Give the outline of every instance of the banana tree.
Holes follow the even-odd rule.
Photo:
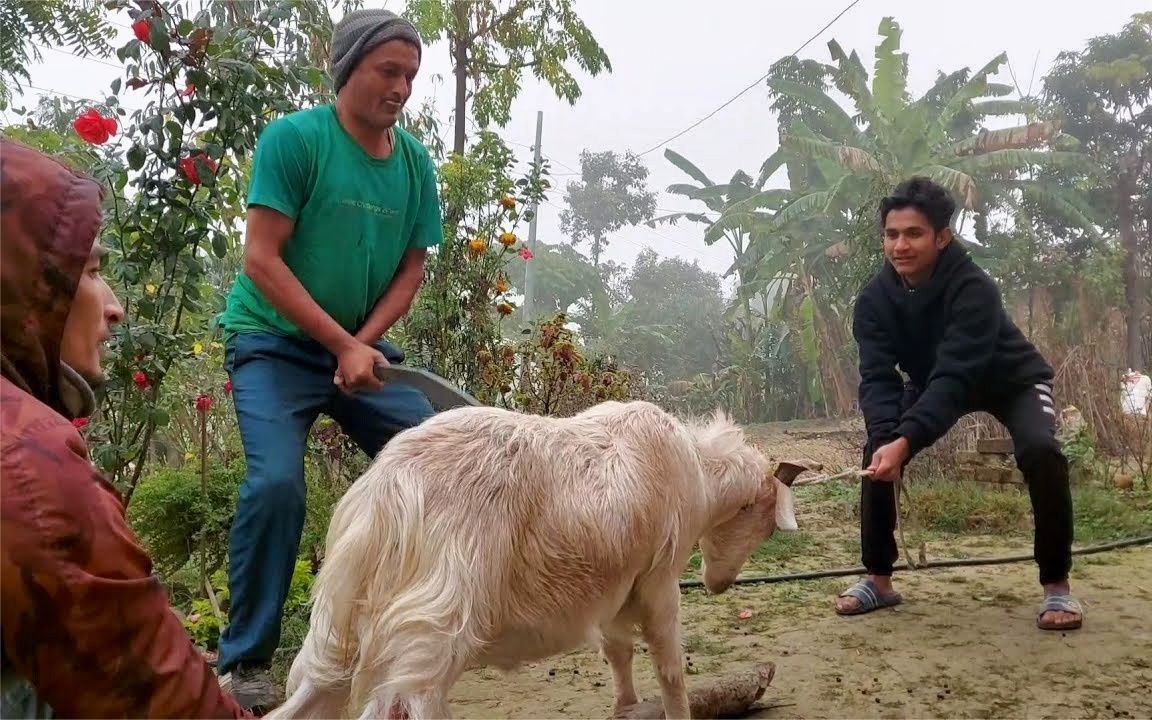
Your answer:
[[[798,163],[807,168],[808,187],[772,217],[766,229],[777,232],[794,223],[860,206],[877,187],[887,188],[912,175],[924,175],[950,189],[960,201],[960,213],[977,212],[1024,195],[1049,203],[1054,211],[1088,227],[1094,227],[1082,211],[1083,203],[1070,189],[1042,185],[1026,175],[1037,167],[1092,171],[1089,157],[1075,150],[1076,141],[1062,133],[1056,122],[1039,121],[997,130],[984,129],[981,123],[994,116],[1030,115],[1035,108],[1029,101],[1009,98],[1014,87],[990,81],[1008,59],[1002,52],[972,75],[967,68],[939,76],[932,88],[913,101],[907,87],[908,55],[899,52],[901,29],[892,17],[881,20],[871,79],[856,51],[847,54],[834,39],[828,44],[833,63],[827,67],[833,86],[852,101],[851,112],[839,105],[823,87],[774,76],[767,81],[772,96],[786,96],[802,106],[797,119],[781,132],[781,146],[789,164]],[[721,218],[719,224],[746,222],[746,218]]]
[[[668,148],[664,154],[666,159],[690,177],[696,184],[678,183],[668,186],[667,192],[704,205],[705,211],[680,211],[654,218],[645,223],[651,227],[661,224],[676,224],[683,219],[703,226],[703,241],[710,246],[723,239],[732,250],[735,261],[723,277],[736,274],[739,286],[745,285],[741,272],[748,266],[744,258],[753,241],[751,234],[746,228],[736,223],[716,224],[717,217],[732,217],[734,213],[746,212],[751,208],[781,208],[790,196],[787,189],[763,189],[768,180],[783,165],[784,155],[778,152],[763,163],[755,180],[743,170],[736,171],[727,183],[719,184],[710,179],[701,169],[686,158]],[[769,299],[764,295],[759,298],[762,307],[753,309],[752,297],[746,295],[741,297],[732,318],[740,325],[742,338],[749,343],[754,343],[757,323],[756,318],[767,316]]]

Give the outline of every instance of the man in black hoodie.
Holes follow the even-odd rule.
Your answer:
[[[895,486],[909,460],[945,434],[962,415],[978,411],[989,412],[1007,427],[1014,443],[1016,461],[1028,485],[1035,521],[1034,552],[1045,597],[1037,623],[1042,629],[1063,630],[1080,628],[1084,612],[1069,590],[1073,520],[1067,463],[1055,435],[1055,413],[1052,390],[1054,371],[1006,314],[997,285],[969,256],[949,227],[956,206],[946,190],[926,178],[911,178],[879,203],[887,263],[856,299],[853,333],[859,347],[861,381],[858,398],[866,421],[867,439],[863,462],[870,476],[862,479],[861,512],[862,560],[868,574],[836,599],[839,615],[861,614],[902,602],[890,579],[898,552],[894,536],[896,520]]]

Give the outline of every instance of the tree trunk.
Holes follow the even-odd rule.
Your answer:
[[[463,156],[465,149],[466,133],[468,68],[469,32],[466,3],[458,0],[453,7],[456,19],[456,31],[451,37],[455,82],[455,94],[454,137],[453,152]]]
[[[1127,307],[1126,322],[1126,361],[1128,367],[1139,370],[1144,368],[1141,328],[1147,309],[1147,299],[1140,267],[1140,247],[1135,225],[1135,210],[1133,206],[1133,196],[1136,190],[1135,183],[1136,175],[1132,166],[1138,164],[1129,161],[1120,173],[1116,196],[1121,244],[1124,250],[1124,261],[1123,274]]]

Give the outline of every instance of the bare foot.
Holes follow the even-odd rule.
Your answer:
[[[1082,612],[1074,612],[1067,610],[1046,610],[1040,615],[1037,625],[1043,629],[1055,630],[1076,629],[1082,624],[1083,617]],[[1071,591],[1069,582],[1064,582],[1045,584],[1044,589],[1045,598],[1053,596],[1069,596]],[[1073,599],[1072,604],[1078,606]]]

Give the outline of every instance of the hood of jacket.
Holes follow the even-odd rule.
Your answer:
[[[66,323],[82,273],[92,251],[102,220],[103,189],[96,181],[39,152],[6,138],[0,138],[0,370],[4,377],[69,419],[91,413],[95,400],[89,385],[59,358]]]

